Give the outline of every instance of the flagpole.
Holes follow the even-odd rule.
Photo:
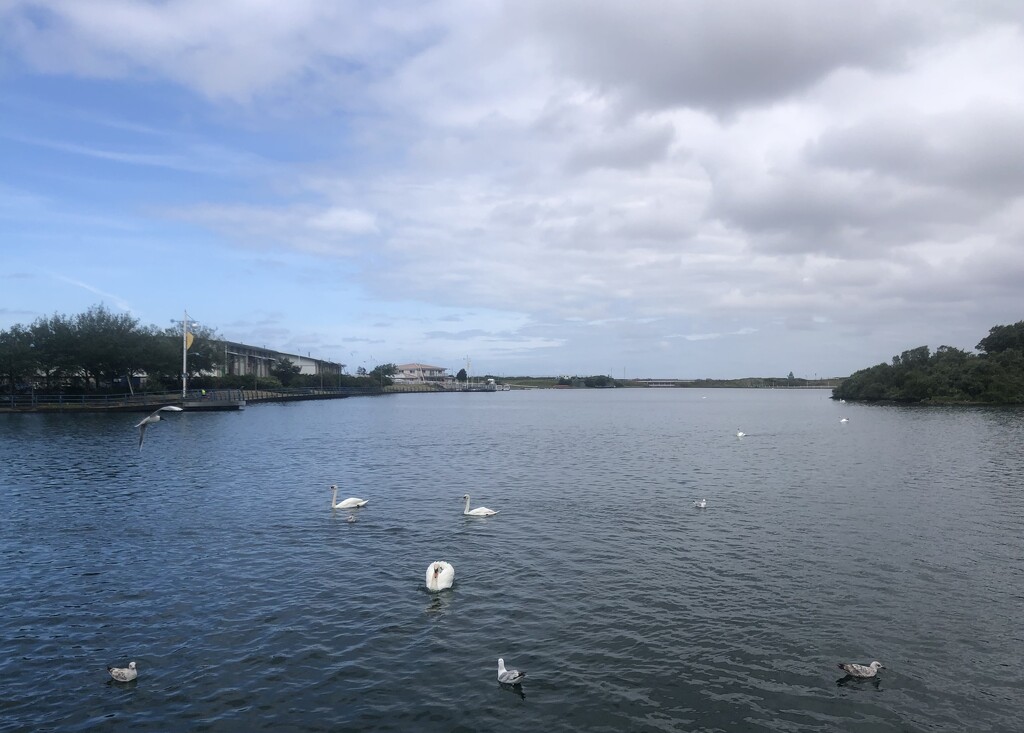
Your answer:
[[[187,333],[188,315],[187,310],[184,313],[182,329],[182,400],[186,399],[187,387]]]

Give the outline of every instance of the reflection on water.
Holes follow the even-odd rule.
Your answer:
[[[815,391],[569,390],[520,393],[413,395],[256,407],[240,413],[184,413],[151,432],[140,454],[133,418],[115,415],[1,415],[0,424],[0,716],[4,730],[298,730],[849,731],[958,730],[1015,731],[1024,715],[1020,694],[1024,508],[1024,421],[1021,410],[841,406]],[[835,680],[835,659],[885,659],[885,683]],[[433,595],[424,589],[423,568],[439,557],[459,568],[454,589]],[[528,690],[494,690],[499,655],[529,671]],[[137,660],[140,677],[130,688],[108,684],[107,663]],[[329,509],[331,483],[370,502],[353,512]],[[462,516],[466,494],[500,514],[484,520]],[[956,692],[933,669],[956,668]]]

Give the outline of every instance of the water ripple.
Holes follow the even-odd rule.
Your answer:
[[[836,731],[1014,730],[1024,715],[1020,700],[1024,561],[1018,546],[1024,523],[1024,415],[1021,411],[843,406],[851,422],[839,425],[837,407],[817,392],[697,390],[613,390],[399,396],[252,408],[242,413],[185,414],[157,426],[139,453],[129,419],[110,415],[5,415],[0,420],[0,640],[0,730],[325,730]],[[888,666],[877,683],[843,683],[835,662],[878,658]],[[422,588],[426,565],[443,558],[456,566],[456,587],[438,596]],[[330,483],[371,501],[352,524],[328,508]],[[494,672],[499,654],[529,674],[521,691],[498,687]],[[130,686],[110,682],[104,665],[137,659],[141,678]],[[489,520],[462,517],[462,494],[501,512]]]

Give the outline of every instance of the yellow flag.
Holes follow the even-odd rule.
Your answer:
[[[186,351],[192,346],[194,339],[194,335],[190,332],[186,332]]]

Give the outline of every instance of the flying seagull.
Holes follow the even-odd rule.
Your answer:
[[[171,405],[167,405],[158,409],[134,426],[140,430],[139,439],[139,450],[141,450],[143,443],[146,429],[149,424],[157,422],[161,420],[160,411],[174,411],[178,412],[183,411],[183,408]]]
[[[846,672],[849,676],[862,679],[875,677],[879,669],[886,669],[879,661],[874,661],[867,665],[863,665],[855,663],[838,663],[838,668]]]
[[[108,672],[115,681],[122,682],[129,682],[135,680],[138,675],[135,661],[131,661],[127,667],[120,668],[109,666],[107,668]]]
[[[515,685],[521,684],[526,674],[515,669],[506,669],[502,658],[498,658],[498,680],[500,684]]]

